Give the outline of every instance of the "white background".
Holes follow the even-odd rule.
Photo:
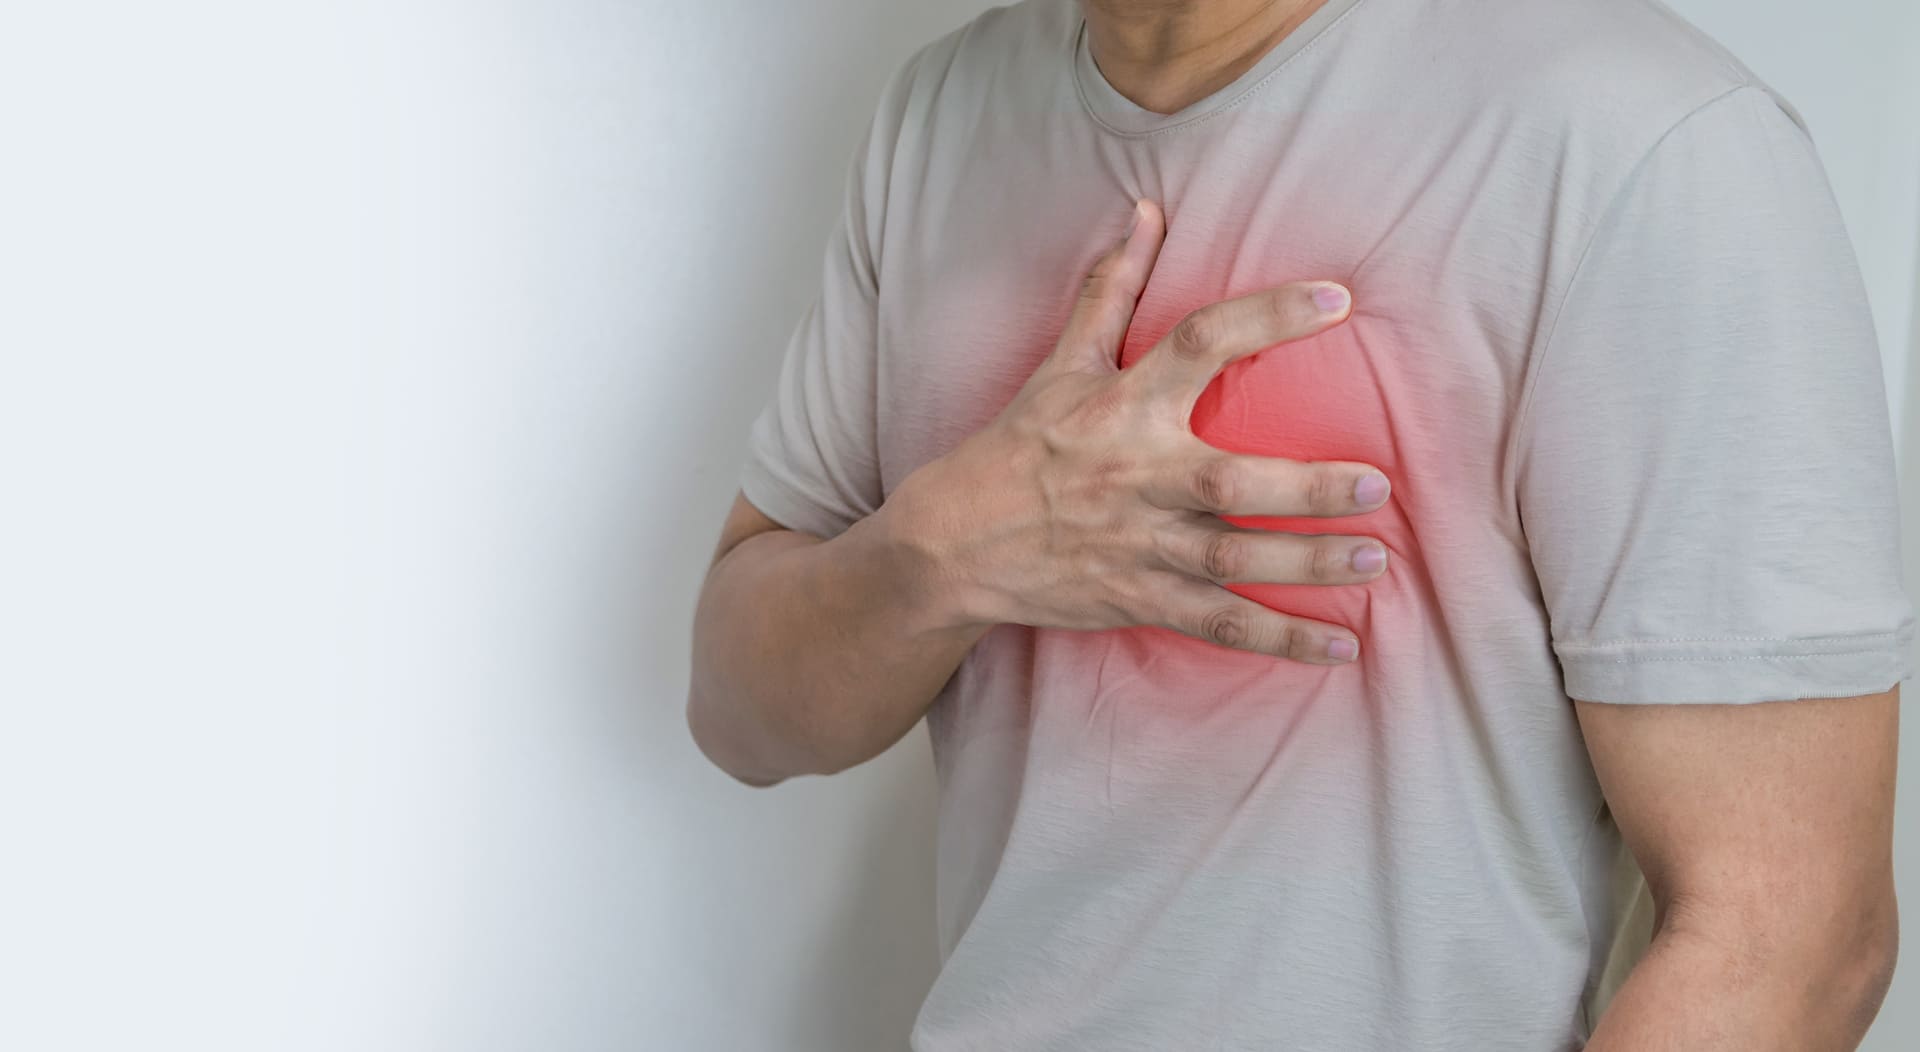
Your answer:
[[[980,11],[978,0],[297,2],[10,4],[0,28],[0,713],[0,1047],[11,1049],[379,1050],[898,1049],[934,966],[931,890],[932,783],[923,734],[847,775],[749,791],[704,763],[683,728],[690,612],[756,411],[814,283],[845,165],[885,75],[917,45]],[[1910,403],[1920,198],[1920,18],[1904,0],[1691,0],[1678,4],[1801,107],[1827,163],[1870,283],[1894,404]],[[1899,852],[1904,902],[1920,904],[1920,719],[1907,721]],[[1920,968],[1904,968],[1868,1048],[1888,1052],[1920,1045]]]

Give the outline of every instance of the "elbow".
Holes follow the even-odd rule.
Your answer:
[[[903,727],[889,735],[875,723],[842,717],[822,718],[817,714],[784,713],[776,726],[761,725],[747,716],[725,713],[712,699],[690,690],[685,714],[687,726],[696,746],[707,759],[738,782],[756,788],[770,787],[798,775],[837,775],[879,755],[906,733]]]
[[[1825,893],[1811,897],[1789,893],[1775,884],[1769,894],[1729,897],[1723,893],[1705,901],[1689,897],[1671,901],[1666,912],[1665,935],[1703,947],[1720,962],[1728,979],[1739,986],[1770,989],[1791,1004],[1808,1034],[1848,1034],[1854,1042],[1864,1035],[1888,993],[1898,954],[1897,906],[1890,873],[1873,888],[1847,883],[1850,894]]]
[[[784,781],[788,775],[773,771],[755,762],[746,749],[736,742],[724,729],[711,711],[711,706],[702,703],[698,695],[690,691],[685,709],[685,718],[690,735],[696,747],[708,761],[739,783],[754,788],[767,788]]]
[[[1856,1039],[1864,1035],[1883,1004],[1890,987],[1898,955],[1898,926],[1897,905],[1890,873],[1879,887],[1860,890],[1845,903],[1816,914],[1824,920],[1811,935],[1815,952],[1808,960],[1825,964],[1813,972],[1812,1003],[1828,1005],[1833,1017],[1828,1022],[1838,1031],[1850,1034]]]
[[[1850,1021],[1854,1033],[1864,1034],[1881,1007],[1890,988],[1898,957],[1898,908],[1891,881],[1883,891],[1877,894],[1861,909],[1862,919],[1849,947],[1840,947],[1841,957],[1849,962],[1841,970],[1841,997],[1852,1009]]]
[[[746,715],[725,712],[710,698],[690,690],[685,715],[689,731],[697,748],[708,760],[738,782],[756,788],[770,787],[798,775],[835,775],[858,765],[883,752],[900,734],[887,738],[877,735],[871,725],[844,719],[828,720],[787,713],[777,727],[761,725]]]

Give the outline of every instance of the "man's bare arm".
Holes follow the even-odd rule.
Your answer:
[[[1575,704],[1596,772],[1628,846],[1644,871],[1656,908],[1656,935],[1595,1028],[1587,1052],[1844,1051],[1856,1048],[1886,993],[1897,950],[1897,918],[1890,854],[1897,731],[1897,687],[1863,697],[1720,705]]]
[[[686,711],[690,729],[703,753],[740,781],[763,787],[800,773],[831,773],[878,754],[906,734],[988,625],[959,625],[945,612],[925,558],[893,529],[895,516],[886,506],[830,540],[783,528],[739,494],[728,516],[698,601],[693,632],[693,679]]]

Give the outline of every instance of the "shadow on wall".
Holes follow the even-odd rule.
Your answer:
[[[855,874],[835,898],[819,943],[819,967],[799,977],[798,1010],[787,1047],[796,1049],[903,1050],[919,1006],[937,970],[933,940],[931,822],[933,815],[931,778],[911,768],[922,766],[923,731],[915,731],[895,751],[905,747],[914,754],[889,766],[878,805],[861,817],[865,835],[847,861]],[[927,783],[917,790],[908,783]]]
[[[819,26],[725,24],[728,44],[763,82],[808,86],[738,106],[722,97],[701,118],[700,157],[684,162],[685,194],[672,204],[693,244],[666,218],[668,237],[642,233],[642,243],[678,245],[686,251],[686,293],[658,306],[667,322],[635,337],[675,344],[656,358],[672,385],[673,417],[706,431],[675,440],[669,457],[661,433],[637,433],[628,459],[649,464],[646,494],[623,478],[606,482],[623,493],[611,535],[628,539],[618,555],[621,585],[599,593],[611,608],[585,614],[607,631],[597,644],[617,669],[621,711],[599,717],[626,745],[621,763],[644,771],[630,790],[651,797],[647,826],[665,831],[660,844],[641,848],[662,871],[640,938],[655,942],[628,994],[646,1003],[637,1031],[591,1037],[594,1047],[698,1048],[834,1052],[901,1049],[937,968],[932,851],[935,794],[925,729],[917,729],[885,756],[844,774],[752,790],[728,780],[696,752],[683,720],[691,616],[719,525],[734,494],[749,423],[770,391],[791,332],[817,290],[827,232],[839,218],[846,167],[888,74],[915,47],[964,14],[931,2],[899,10],[842,0],[799,18]],[[626,411],[645,416],[661,379],[649,375]]]

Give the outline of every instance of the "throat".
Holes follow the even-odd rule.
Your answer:
[[[1101,74],[1116,91],[1139,107],[1158,114],[1173,114],[1234,82],[1321,7],[1327,0],[1082,0],[1090,52]]]

